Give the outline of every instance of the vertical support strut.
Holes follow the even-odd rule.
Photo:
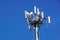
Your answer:
[[[39,33],[38,30],[39,32],[38,28],[39,29],[36,25],[35,32],[35,40],[39,40]]]

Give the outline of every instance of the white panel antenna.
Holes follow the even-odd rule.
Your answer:
[[[31,29],[30,25],[28,25],[28,28]]]
[[[28,27],[30,29],[29,21],[27,17]]]
[[[44,19],[44,14],[42,10],[41,17],[42,15],[42,19]]]
[[[36,6],[34,6],[34,13],[36,13]]]
[[[51,23],[50,18],[50,16],[48,16],[48,23]]]
[[[25,18],[27,18],[27,16],[30,16],[29,12],[25,11]]]
[[[25,18],[27,18],[27,14],[26,16],[27,11],[25,11]]]
[[[40,15],[39,8],[37,8],[37,15]]]

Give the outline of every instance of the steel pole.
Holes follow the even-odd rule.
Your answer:
[[[35,40],[39,40],[39,30],[37,29],[39,29],[36,25],[35,30]]]

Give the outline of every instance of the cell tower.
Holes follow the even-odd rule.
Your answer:
[[[43,21],[43,20],[47,21],[48,24],[52,23],[50,21],[50,16],[46,17],[48,18],[44,17],[44,13],[39,11],[39,8],[36,8],[36,6],[34,6],[34,11],[32,12],[27,12],[25,9],[25,17],[27,20],[29,29],[33,28],[35,32],[35,40],[39,40],[39,29],[41,25],[42,27]]]

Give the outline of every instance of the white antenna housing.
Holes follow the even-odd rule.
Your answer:
[[[26,10],[25,12],[25,18],[27,18],[26,14],[27,12]]]
[[[39,8],[37,8],[37,15],[40,15]]]
[[[42,10],[41,16],[42,14],[42,19],[44,19],[44,14]]]
[[[30,16],[29,12],[25,11],[25,18],[27,18],[27,16]]]
[[[36,6],[34,6],[34,13],[36,13]]]
[[[50,16],[48,16],[48,23],[51,23],[50,18]]]
[[[30,25],[28,25],[28,28],[31,29]]]

